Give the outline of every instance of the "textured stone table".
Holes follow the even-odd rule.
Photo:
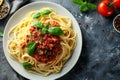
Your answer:
[[[86,13],[82,14],[79,11],[79,6],[75,4],[74,4],[69,0],[46,0],[49,1],[54,2],[60,4],[64,7],[70,11],[77,20],[80,25],[81,31],[82,29],[83,41],[83,47],[81,55],[77,63],[73,69],[67,74],[59,79],[57,80],[120,80],[120,34],[115,31],[112,26],[112,21],[115,15],[116,15],[119,13],[120,13],[119,11],[115,14],[112,16],[108,18],[105,18],[98,14],[97,10],[93,11],[90,11]],[[27,80],[14,71],[9,65],[4,55],[2,44],[2,37],[0,37],[0,76],[0,80]],[[0,29],[4,30],[5,24],[6,24],[8,19],[9,19],[9,15],[7,18],[1,21],[0,22]],[[29,0],[28,2],[24,4],[24,5],[34,1],[39,1],[37,0]],[[99,4],[97,3],[101,0],[96,0],[96,4]],[[42,0],[38,0],[40,1]]]

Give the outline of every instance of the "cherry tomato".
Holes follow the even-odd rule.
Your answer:
[[[113,0],[113,3],[116,8],[120,8],[120,0]]]
[[[112,15],[115,11],[113,4],[108,0],[102,0],[98,5],[98,12],[103,16],[107,17]]]

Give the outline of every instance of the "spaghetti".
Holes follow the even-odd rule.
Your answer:
[[[26,15],[24,19],[22,20],[10,30],[8,34],[9,36],[8,46],[8,50],[9,52],[12,57],[13,58],[22,64],[25,69],[32,72],[39,73],[46,76],[52,73],[57,73],[61,71],[64,66],[64,65],[71,56],[72,55],[72,51],[74,50],[76,42],[76,35],[72,28],[71,20],[70,19],[59,15],[54,11],[50,8],[43,8],[37,11],[33,11]]]

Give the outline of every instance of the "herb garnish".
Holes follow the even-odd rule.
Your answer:
[[[30,63],[26,62],[22,63],[22,64],[25,69],[31,69],[32,67],[32,65]]]
[[[32,56],[34,53],[36,47],[36,43],[34,42],[29,42],[27,45],[27,50],[29,55]]]
[[[45,34],[49,31],[48,30],[45,26],[43,29],[42,27],[41,34]]]
[[[39,28],[43,28],[44,27],[42,23],[40,21],[37,21],[33,22],[34,27]]]
[[[37,28],[40,28],[41,30],[40,34],[41,33],[42,34],[46,34],[48,32],[52,35],[54,35],[59,36],[63,34],[63,32],[61,28],[56,26],[54,27],[49,27],[49,25],[44,26],[40,21],[36,21],[34,23],[33,21],[33,25]]]
[[[90,9],[91,10],[95,10],[96,9],[96,5],[92,3],[91,4],[92,0],[72,0],[73,3],[80,5],[79,9],[80,9],[81,12],[85,12],[89,10]]]
[[[59,36],[63,34],[63,31],[58,27],[52,27],[48,29],[48,32],[53,35]]]
[[[52,11],[50,10],[45,10],[41,12],[37,12],[37,13],[33,15],[33,19],[36,19],[42,16],[50,14]]]

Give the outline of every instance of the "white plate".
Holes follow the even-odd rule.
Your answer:
[[[70,71],[74,66],[78,60],[81,53],[82,45],[82,37],[80,28],[76,20],[70,12],[63,7],[58,4],[50,2],[42,1],[38,2],[31,3],[21,8],[17,11],[16,12],[9,20],[6,26],[4,31],[3,44],[4,52],[7,59],[12,68],[21,75],[29,79],[34,80],[53,80],[63,76],[64,75]],[[8,35],[8,31],[16,24],[23,19],[28,12],[41,9],[42,8],[44,7],[49,7],[56,11],[57,13],[57,14],[68,17],[72,19],[72,23],[74,31],[77,33],[77,44],[72,56],[64,66],[64,67],[60,73],[56,74],[52,74],[46,77],[43,77],[43,76],[28,72],[24,69],[20,63],[10,58],[10,56],[8,52],[7,51],[7,45]]]

